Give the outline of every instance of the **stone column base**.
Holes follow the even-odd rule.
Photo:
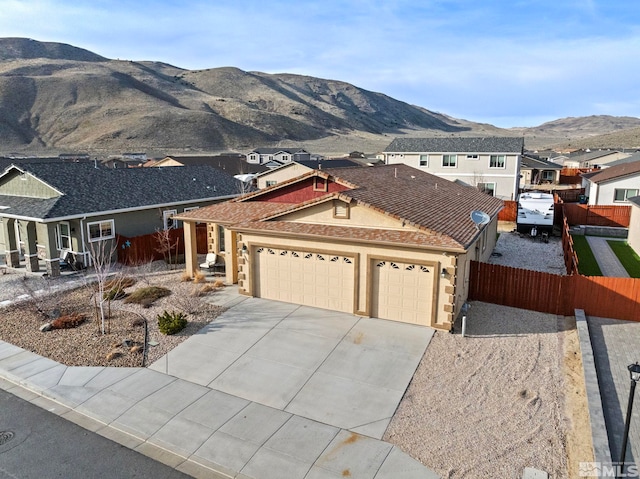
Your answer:
[[[46,264],[47,273],[49,277],[56,277],[60,276],[61,272],[59,261],[59,260],[55,259],[57,260],[45,260]]]
[[[20,264],[19,250],[14,250],[12,251],[6,251],[5,254],[5,260],[7,267],[14,268],[18,268]]]
[[[36,254],[32,255],[25,255],[26,266],[26,270],[29,272],[39,272],[39,261],[38,256],[39,255]]]

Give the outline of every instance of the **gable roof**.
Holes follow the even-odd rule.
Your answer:
[[[620,164],[582,175],[581,176],[596,184],[620,178],[631,175],[640,174],[640,161]]]
[[[55,164],[27,164],[19,166],[12,165],[0,175],[0,182],[14,171],[25,172],[61,192],[61,196],[49,199],[32,198],[23,196],[0,195],[0,205],[10,207],[1,211],[3,216],[22,217],[45,220],[56,218],[82,216],[122,210],[140,209],[192,202],[234,197],[242,191],[237,180],[220,170],[207,166],[199,166],[167,168],[128,168],[118,169],[96,168],[91,164],[79,163],[57,163]]]
[[[307,151],[301,148],[273,148],[266,147],[262,148],[257,148],[252,150],[249,154],[253,153],[257,153],[263,155],[268,154],[273,155],[281,152],[289,154],[300,153],[308,153]]]
[[[314,169],[344,168],[347,167],[360,167],[364,164],[350,159],[328,159],[326,160],[297,160],[296,162],[300,164],[308,167]]]
[[[423,152],[446,153],[513,153],[522,154],[524,147],[524,139],[521,137],[433,137],[429,138],[395,138],[383,152],[412,152],[416,153]]]
[[[640,161],[640,152],[634,152],[634,153],[627,157],[609,162],[604,165],[601,166],[604,168],[608,168],[619,165],[627,163],[631,163],[636,161]]]
[[[483,193],[472,187],[460,185],[403,164],[370,167],[315,170],[265,189],[244,196],[223,204],[214,205],[180,215],[179,219],[226,222],[226,215],[232,214],[237,222],[230,226],[234,230],[261,230],[280,233],[355,239],[462,249],[466,248],[478,234],[478,229],[470,218],[471,211],[481,210],[493,217],[503,208],[503,201]],[[357,228],[342,226],[290,222],[279,220],[284,214],[334,199],[356,203],[392,217],[419,230],[393,230],[381,228]],[[336,193],[329,193],[301,204],[275,204],[259,200],[262,196],[271,194],[279,189],[308,179],[315,176],[328,178],[349,188]]]
[[[562,166],[556,163],[545,160],[534,158],[527,156],[522,156],[521,161],[521,168],[550,169],[558,170],[562,170]]]

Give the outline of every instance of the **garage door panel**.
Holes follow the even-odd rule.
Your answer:
[[[431,320],[434,277],[434,268],[408,263],[384,261],[375,261],[372,266],[372,316],[387,319],[418,324],[429,325]]]
[[[257,248],[253,262],[255,279],[254,281],[255,295],[259,297],[348,312],[353,312],[354,296],[354,265],[351,260],[345,261],[345,257],[341,256],[329,255],[297,250],[291,251],[273,248]]]

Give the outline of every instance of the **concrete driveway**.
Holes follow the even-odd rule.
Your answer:
[[[212,323],[151,365],[151,369],[247,400],[330,425],[380,439],[383,435],[426,349],[434,331],[423,327],[377,319],[356,317],[348,314],[262,299],[236,296],[229,290],[216,298],[231,307]]]

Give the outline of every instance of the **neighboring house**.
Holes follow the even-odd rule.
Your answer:
[[[311,154],[304,149],[294,148],[261,148],[253,150],[247,154],[247,162],[254,164],[265,164],[271,161],[275,161],[282,164],[292,161],[309,160],[311,159]]]
[[[605,169],[611,167],[633,162],[640,161],[640,154],[639,152],[635,152],[630,154],[630,156],[618,160],[612,161],[604,165],[602,165],[602,169]]]
[[[195,245],[195,223],[206,222],[209,230],[218,233],[210,235],[209,251],[219,254],[226,262],[226,282],[237,283],[242,294],[373,317],[400,321],[450,330],[468,295],[470,260],[487,261],[497,240],[497,216],[504,202],[467,186],[459,185],[406,165],[398,164],[373,168],[367,167],[312,170],[300,176],[230,201],[182,214],[176,218],[184,222],[187,272],[194,276],[198,267]],[[488,222],[479,226],[471,219],[471,212],[482,210]]]
[[[569,156],[569,160],[565,162],[563,166],[570,168],[600,168],[611,162],[628,157],[631,154],[615,150],[587,150],[574,153]]]
[[[542,159],[538,159],[527,156],[523,156],[520,165],[520,180],[519,185],[521,189],[535,189],[540,186],[557,185],[560,181],[560,174],[562,166]]]
[[[506,200],[513,200],[518,196],[520,165],[525,141],[520,137],[437,137],[435,138],[396,138],[384,151],[386,164],[406,164],[451,181],[457,181],[476,188],[495,197]]]
[[[583,184],[589,205],[605,205],[628,204],[628,199],[638,195],[640,191],[640,161],[636,161],[629,163],[625,163],[605,168],[594,172],[582,174]]]
[[[153,167],[178,166],[187,166],[206,165],[223,170],[231,176],[247,174],[256,174],[269,170],[265,166],[257,164],[251,164],[246,161],[245,155],[239,154],[214,155],[204,156],[168,156],[155,162]]]
[[[640,254],[640,196],[635,196],[627,199],[631,206],[630,220],[629,224],[627,241],[629,245],[639,256]]]
[[[163,228],[178,227],[172,217],[176,214],[238,196],[241,189],[238,181],[220,170],[205,166],[177,168],[139,168],[109,169],[84,163],[66,163],[58,162],[11,165],[0,174],[0,250],[4,252],[7,266],[18,267],[23,249],[27,271],[39,271],[39,259],[44,259],[48,275],[55,276],[59,274],[59,258],[63,250],[69,250],[79,262],[89,265],[91,247],[102,240],[115,240],[116,235],[131,237],[152,233]]]
[[[294,161],[266,171],[257,175],[257,188],[261,189],[272,186],[282,182],[301,175],[311,170],[316,169],[320,170],[330,168],[355,167],[363,166],[363,163],[348,159],[333,159],[331,160],[320,161],[308,160]]]

